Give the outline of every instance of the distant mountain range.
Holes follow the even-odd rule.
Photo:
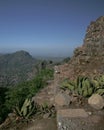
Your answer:
[[[14,53],[8,54],[0,54],[0,86],[3,86],[1,85],[5,86],[8,85],[6,86],[13,84],[17,84],[15,83],[31,79],[34,76],[36,72],[36,68],[35,66],[37,62],[37,60],[31,56],[28,52],[21,50],[23,51],[18,51]]]
[[[0,87],[4,87],[14,85],[16,84],[24,81],[33,79],[36,75],[36,73],[37,73],[42,69],[43,65],[43,64],[48,67],[51,66],[51,67],[58,63],[62,63],[64,58],[60,57],[39,57],[35,58],[32,56],[27,52],[23,50],[20,50],[22,51],[18,51],[13,53],[6,54],[0,53]]]

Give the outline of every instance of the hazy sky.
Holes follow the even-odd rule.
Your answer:
[[[89,25],[91,21],[95,20],[100,16],[104,15],[104,0],[0,0],[0,52],[11,52],[19,50],[24,50],[28,51],[32,54],[39,55],[44,55],[51,56],[49,55],[64,56],[69,56],[75,47],[80,46],[83,42],[84,37],[87,26]]]

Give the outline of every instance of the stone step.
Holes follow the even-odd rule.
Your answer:
[[[82,130],[83,129],[87,119],[88,115],[88,113],[83,109],[64,109],[60,110],[57,110],[57,126],[58,130]],[[87,123],[86,125],[88,125]]]
[[[57,116],[66,117],[70,117],[68,118],[73,117],[75,118],[78,117],[76,118],[81,117],[88,117],[88,113],[83,109],[61,109],[63,110],[58,110],[57,112]]]

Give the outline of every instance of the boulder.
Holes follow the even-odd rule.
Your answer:
[[[70,104],[71,100],[70,96],[64,93],[58,93],[55,97],[55,104],[59,106],[68,106]]]
[[[98,110],[99,110],[103,109],[104,105],[104,101],[103,97],[97,94],[93,94],[88,100],[88,104],[92,107]]]

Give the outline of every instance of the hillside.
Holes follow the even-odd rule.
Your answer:
[[[62,64],[64,65],[55,66],[55,71],[54,78],[55,76],[54,82],[54,86],[56,86],[55,91],[55,106],[57,110],[57,122],[58,130],[63,130],[64,128],[68,130],[98,130],[103,130],[104,128],[104,81],[102,77],[104,76],[104,16],[101,16],[103,17],[99,17],[96,21],[91,22],[89,26],[87,28],[84,40],[82,46],[77,48],[74,50],[74,54],[73,56],[68,63]]]
[[[35,74],[36,70],[35,65],[37,62],[37,60],[31,56],[28,52],[24,51],[20,51],[10,54],[0,55],[0,86],[4,85],[2,86],[8,85],[6,86],[13,84],[14,84],[21,81],[25,81],[27,79],[31,79]]]
[[[74,50],[74,54],[70,60],[68,64],[66,64],[58,66],[58,70],[60,73],[59,75],[60,79],[68,78],[71,79],[75,78],[79,75],[83,75],[92,76],[90,77],[97,75],[104,74],[104,67],[103,69],[104,63],[104,16],[100,16],[96,21],[91,22],[89,26],[87,28],[84,40],[82,46],[79,47]]]
[[[17,89],[15,87],[10,90],[7,96],[8,98],[5,102],[7,106],[11,105],[12,108],[16,110],[20,110],[20,114],[15,110],[15,116],[13,116],[14,112],[0,125],[3,130],[17,129],[32,130],[30,129],[43,130],[57,130],[80,130],[84,129],[93,130],[104,130],[104,68],[103,70],[104,63],[104,59],[103,55],[104,49],[104,15],[95,21],[90,24],[87,29],[83,44],[82,46],[75,49],[74,54],[72,58],[66,58],[61,65],[55,65],[54,70],[55,68],[54,79],[53,81],[53,70],[48,70],[44,69],[47,63],[46,61],[42,61],[41,64],[37,64],[39,68],[37,69],[43,68],[41,72],[35,79],[29,82],[26,82],[18,86]],[[31,118],[27,118],[28,112],[32,113],[32,109],[29,110],[26,115],[23,115],[21,107],[14,105],[20,102],[24,107],[28,110],[29,107],[25,106],[25,102],[21,102],[24,97],[24,101],[29,96],[31,95],[33,101],[35,105],[34,110],[36,112],[31,114]],[[32,57],[27,53],[22,51],[22,54],[18,53],[16,55],[16,59],[18,56],[19,64],[22,66],[28,62],[24,62],[25,56],[31,59]],[[1,110],[4,110],[3,106],[1,104]],[[0,113],[4,117],[4,111]],[[32,102],[29,102],[30,106],[32,105]],[[23,58],[21,60],[21,54]],[[17,66],[17,61],[15,61]],[[92,97],[94,99],[91,101]],[[96,76],[96,78],[92,78]],[[30,62],[33,63],[35,62]],[[51,125],[48,124],[53,124]]]

